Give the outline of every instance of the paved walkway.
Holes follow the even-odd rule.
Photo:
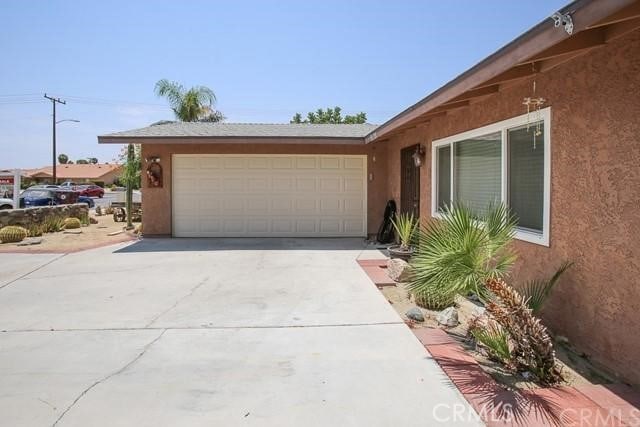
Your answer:
[[[354,239],[173,239],[150,239],[132,244],[125,244],[66,255],[34,255],[0,254],[0,408],[2,424],[20,426],[210,426],[214,425],[295,426],[467,426],[483,424],[451,381],[371,283],[355,260],[377,255]]]

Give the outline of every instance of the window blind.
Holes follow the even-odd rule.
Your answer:
[[[438,211],[442,211],[444,207],[449,205],[451,201],[451,145],[440,147],[436,150],[437,156],[437,207]]]
[[[456,201],[465,205],[478,215],[484,214],[489,206],[500,202],[501,198],[501,131],[490,134],[461,141],[454,143],[454,195]]]
[[[508,204],[518,221],[518,227],[542,233],[543,227],[544,176],[544,134],[537,135],[534,142],[534,134],[536,130],[536,124],[531,124],[528,131],[525,126],[508,130],[508,163],[509,167],[508,192]],[[544,133],[544,127],[541,122],[539,129]]]

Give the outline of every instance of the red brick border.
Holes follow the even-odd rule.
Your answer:
[[[443,330],[430,328],[410,329],[478,414],[488,426],[520,426],[525,427],[548,426],[622,426],[640,426],[640,393],[625,385],[619,384],[586,386],[577,388],[571,387],[552,387],[521,391],[507,390],[486,373],[482,369],[474,358],[469,355],[458,343]]]

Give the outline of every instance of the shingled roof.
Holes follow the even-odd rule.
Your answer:
[[[348,139],[362,139],[378,126],[370,124],[276,124],[254,123],[217,123],[195,122],[164,122],[143,128],[113,133],[97,137],[101,143],[118,142],[125,140],[144,138],[325,138]]]

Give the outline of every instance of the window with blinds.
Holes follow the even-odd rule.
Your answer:
[[[534,136],[536,124],[525,127],[508,130],[508,198],[507,202],[511,210],[518,220],[518,227],[536,232],[542,232],[543,228],[544,178],[544,134]]]
[[[501,198],[501,132],[486,135],[454,143],[454,193],[456,202],[465,205],[478,215],[484,214],[489,206],[500,202]]]
[[[433,142],[432,178],[434,182],[432,189],[432,215],[437,216],[443,211],[443,207],[455,202],[468,206],[480,217],[491,205],[502,202],[506,203],[516,218],[518,226],[515,238],[545,245],[549,244],[550,181],[549,149],[550,108],[540,110],[538,116],[542,121],[531,123],[527,114]]]
[[[447,145],[437,149],[437,183],[436,181],[437,189],[437,210],[441,212],[443,211],[445,207],[449,205],[451,201],[451,147]]]

